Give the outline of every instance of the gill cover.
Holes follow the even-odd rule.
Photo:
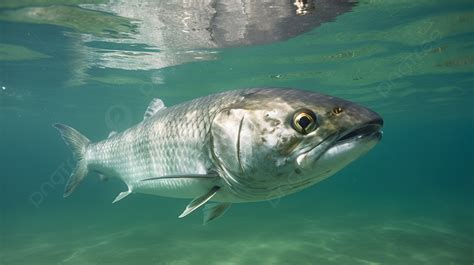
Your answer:
[[[268,107],[262,106],[254,107],[250,106],[245,108],[232,108],[224,109],[215,116],[211,128],[211,132],[213,141],[212,146],[214,156],[219,168],[223,170],[226,176],[233,182],[238,182],[243,185],[247,184],[253,187],[269,187],[271,179],[286,178],[293,169],[291,166],[292,154],[299,141],[295,136],[297,134],[289,125],[287,121],[288,115],[288,110],[281,110],[278,106],[273,109]]]
[[[246,154],[252,153],[252,132],[255,126],[251,123],[250,119],[246,119],[246,110],[242,109],[224,109],[217,114],[214,119],[211,128],[213,156],[221,169],[225,171],[226,175],[235,176],[245,174]]]

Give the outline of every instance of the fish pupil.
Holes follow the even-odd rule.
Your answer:
[[[316,128],[318,124],[317,123],[316,116],[311,110],[303,109],[302,110],[296,111],[293,117],[292,124],[294,129],[298,132],[302,134],[307,134],[314,130]]]
[[[311,121],[308,117],[303,116],[303,117],[300,118],[298,122],[298,123],[301,127],[301,128],[305,129],[306,127],[310,125]]]

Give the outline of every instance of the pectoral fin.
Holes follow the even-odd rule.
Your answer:
[[[204,209],[203,224],[206,224],[211,221],[225,214],[226,211],[230,208],[231,204],[232,203],[212,203],[210,204],[206,204]]]
[[[182,218],[186,216],[204,204],[212,198],[217,192],[220,188],[221,187],[215,186],[209,191],[209,192],[201,196],[196,198],[188,204],[186,208],[181,214],[178,218]]]

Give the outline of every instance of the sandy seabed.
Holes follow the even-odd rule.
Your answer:
[[[2,242],[1,265],[32,264],[72,264],[76,265],[107,264],[168,264],[172,265],[205,264],[342,264],[428,264],[432,265],[467,264],[474,262],[473,246],[474,242],[472,225],[461,220],[437,220],[421,217],[399,216],[383,216],[349,213],[342,215],[310,215],[290,214],[286,217],[281,213],[276,216],[271,216],[255,219],[234,214],[225,217],[205,226],[201,225],[197,219],[186,221],[170,219],[160,222],[143,221],[133,222],[123,221],[112,224],[95,220],[95,224],[88,224],[81,220],[77,220],[78,224],[50,226],[43,231],[12,233],[6,232]],[[466,222],[473,219],[468,217]]]

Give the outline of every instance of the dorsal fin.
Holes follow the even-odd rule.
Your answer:
[[[144,120],[155,114],[157,112],[161,110],[166,108],[162,100],[158,98],[154,98],[150,103],[144,115]]]

